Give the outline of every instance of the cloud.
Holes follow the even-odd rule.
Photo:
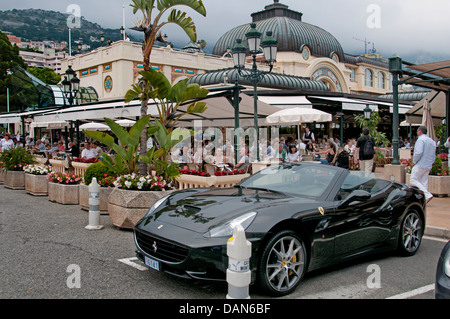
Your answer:
[[[421,58],[428,53],[432,56],[450,56],[450,44],[447,33],[450,28],[450,20],[447,16],[450,11],[450,1],[446,0],[339,0],[280,0],[281,3],[288,5],[290,9],[303,12],[303,21],[316,25],[328,31],[336,37],[341,43],[345,52],[355,54],[364,53],[364,39],[371,43],[370,48],[374,45],[377,50],[387,57],[395,53],[409,56],[420,51]],[[207,41],[211,47],[224,33],[236,26],[251,22],[251,13],[263,10],[265,6],[271,4],[273,0],[229,0],[225,1],[211,0],[203,0],[207,10],[207,16],[204,17],[185,7],[179,7],[192,17],[197,27],[198,37]],[[133,14],[130,6],[131,0],[43,0],[39,1],[21,0],[20,2],[4,1],[0,4],[0,10],[35,8],[65,12],[68,5],[74,3],[80,6],[82,15],[88,20],[99,24],[105,28],[120,28],[122,24],[122,6],[125,5],[125,18],[127,28],[132,27],[133,23],[139,16]],[[163,31],[169,35],[171,41],[179,43],[185,43],[189,41],[187,37],[177,26],[166,26]],[[374,11],[367,10],[374,7],[379,9],[379,28],[368,25],[368,20],[373,18]]]

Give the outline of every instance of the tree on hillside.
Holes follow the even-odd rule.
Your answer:
[[[7,88],[10,84],[10,78],[9,71],[15,66],[19,66],[26,69],[27,65],[19,54],[19,48],[15,46],[12,46],[8,38],[4,33],[0,31],[0,113],[6,112],[7,98]],[[14,108],[13,98],[10,96],[10,110],[13,110]]]
[[[155,40],[162,41],[161,28],[168,24],[177,24],[187,34],[191,41],[195,43],[197,39],[196,27],[191,17],[187,17],[187,13],[173,8],[179,6],[186,6],[192,9],[201,15],[206,16],[206,10],[201,0],[132,0],[133,13],[141,12],[143,17],[135,21],[135,27],[133,29],[144,33],[144,41],[142,46],[142,50],[144,59],[144,72],[150,71],[150,57]],[[144,156],[147,152],[147,137],[146,130],[143,130],[140,140],[140,151]],[[147,115],[149,98],[141,99],[141,118]],[[139,172],[145,176],[147,169],[145,164],[141,162],[139,166]],[[142,87],[148,87],[148,80],[143,78]],[[165,13],[169,13],[167,20],[162,20]]]
[[[49,85],[57,85],[60,81],[61,80],[61,76],[55,73],[54,69],[46,68],[32,67],[28,67],[27,71],[45,83]]]

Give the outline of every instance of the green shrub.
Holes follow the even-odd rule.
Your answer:
[[[433,164],[432,168],[429,175],[438,175],[443,166],[442,162],[442,158],[437,156],[434,163]]]
[[[98,182],[103,178],[107,176],[113,176],[115,175],[113,171],[106,166],[103,162],[98,162],[89,166],[86,170],[84,176],[84,182],[87,186],[91,183],[93,178],[96,177]]]
[[[5,169],[11,171],[23,171],[23,169],[26,165],[35,163],[34,157],[22,147],[17,147],[19,148],[15,148],[8,150],[6,150],[2,153],[0,153],[0,162],[2,162]]]

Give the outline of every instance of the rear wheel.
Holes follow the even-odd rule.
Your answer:
[[[400,231],[399,246],[399,250],[402,255],[411,256],[415,254],[418,250],[420,246],[422,240],[423,232],[423,221],[419,213],[415,210],[411,210],[407,212],[407,213],[402,222]]]
[[[271,295],[278,296],[287,295],[297,288],[303,277],[306,271],[307,259],[307,252],[303,239],[296,233],[290,230],[287,230],[276,233],[266,244],[259,261],[258,281],[262,289]]]

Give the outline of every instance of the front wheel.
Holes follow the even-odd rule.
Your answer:
[[[286,230],[277,233],[268,241],[264,248],[259,262],[258,273],[258,281],[262,289],[271,295],[278,296],[286,295],[294,291],[301,281],[306,271],[307,261],[307,251],[303,240],[298,234],[292,231]]]
[[[423,232],[423,221],[421,217],[415,210],[412,210],[407,212],[407,213],[401,224],[399,243],[399,251],[402,255],[411,256],[415,254],[418,250],[420,246],[422,240]]]

